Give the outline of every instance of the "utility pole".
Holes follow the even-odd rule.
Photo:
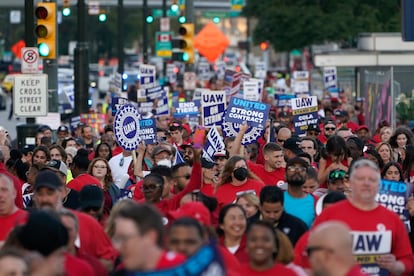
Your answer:
[[[163,18],[167,18],[167,0],[163,0],[162,7],[163,14]],[[166,80],[167,78],[166,79],[167,63],[166,61],[163,57],[163,79]]]
[[[88,44],[86,41],[86,30],[87,8],[85,4],[85,0],[78,0],[77,7],[78,11],[77,26],[77,33],[78,39],[75,50],[75,110],[74,112],[77,117],[82,113],[87,113],[89,110],[88,106],[89,90],[89,67],[88,48]]]
[[[143,0],[143,63],[146,64],[148,63],[148,22],[147,24],[146,19],[148,12],[148,0]]]
[[[194,23],[194,0],[186,0],[185,3],[185,11],[186,23]],[[194,72],[195,70],[195,68],[194,64],[190,63],[189,65],[187,62],[186,67],[186,72]],[[194,27],[194,34],[195,32],[195,25]]]
[[[25,0],[25,39],[26,47],[36,47],[35,29],[34,18],[34,0]],[[35,118],[31,117],[27,117],[26,119],[26,123],[29,124],[34,124],[35,122]]]
[[[124,38],[124,17],[123,0],[118,0],[118,51],[118,73],[123,74],[124,70],[124,42],[123,44]]]

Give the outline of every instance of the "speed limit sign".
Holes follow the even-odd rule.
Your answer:
[[[34,47],[25,47],[23,48],[22,49],[22,58],[21,69],[22,73],[27,74],[35,74],[40,73],[39,70],[38,61],[39,59],[38,48]]]

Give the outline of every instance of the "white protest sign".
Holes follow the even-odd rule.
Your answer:
[[[256,61],[255,64],[255,72],[254,77],[256,78],[265,79],[266,77],[267,68],[266,67],[266,63],[263,61]]]
[[[226,93],[224,90],[218,91],[212,91],[207,89],[203,89],[201,98],[202,116],[202,124],[207,127],[215,125],[221,125],[224,113],[226,109]]]
[[[201,80],[209,80],[211,76],[210,75],[210,64],[206,61],[200,61],[198,65],[198,79]]]
[[[13,95],[14,107],[14,115],[21,117],[29,117],[46,116],[48,112],[48,76],[45,74],[37,74],[35,75],[23,74],[21,75],[16,75],[14,78],[14,91]]]
[[[184,75],[184,90],[195,90],[196,86],[196,76],[195,72],[185,72]]]
[[[175,70],[179,70],[177,69],[176,68],[175,64],[167,64],[167,70],[166,72],[169,83],[173,84],[177,82],[177,75],[175,71]]]
[[[307,71],[294,71],[293,73],[292,88],[294,89],[292,89],[294,93],[305,93],[309,92],[309,72]]]
[[[139,66],[140,80],[140,88],[150,88],[154,86],[155,86],[156,80],[156,67],[152,65],[142,64]]]
[[[336,88],[337,86],[337,68],[335,67],[324,67],[324,87],[327,88]]]
[[[257,81],[244,81],[243,84],[243,97],[245,100],[256,101],[260,101],[259,84]]]

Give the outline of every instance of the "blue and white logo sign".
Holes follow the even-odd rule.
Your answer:
[[[156,81],[156,67],[152,65],[142,64],[139,66],[140,78],[140,88],[144,89],[145,88],[149,88],[154,86]]]
[[[114,119],[114,132],[117,141],[123,149],[128,150],[134,150],[137,148],[140,141],[139,130],[140,124],[139,126],[140,115],[137,109],[132,105],[128,104],[122,106],[117,112]]]

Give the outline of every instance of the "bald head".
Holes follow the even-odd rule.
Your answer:
[[[289,138],[291,138],[292,134],[291,130],[290,129],[286,127],[281,127],[283,128],[280,128],[277,134],[277,138],[278,142],[277,143],[281,146],[283,146],[284,141],[285,141]]]
[[[312,240],[312,242],[316,242],[320,245],[325,245],[330,247],[334,249],[339,248],[350,250],[352,253],[352,240],[351,231],[347,225],[341,222],[337,221],[329,221],[319,225],[310,233],[309,240],[310,245]]]

